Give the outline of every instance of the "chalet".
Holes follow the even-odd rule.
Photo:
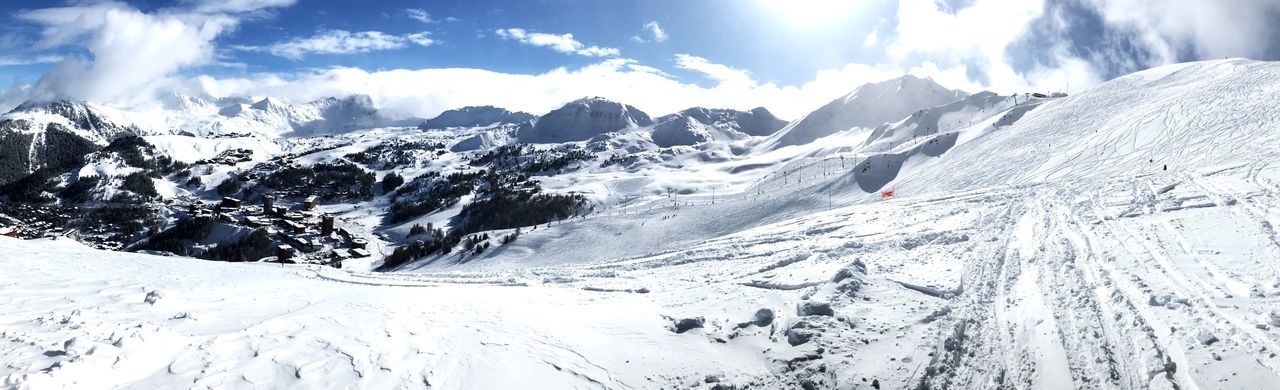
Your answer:
[[[355,248],[350,250],[351,256],[354,258],[364,258],[372,256],[367,250],[359,248]]]
[[[271,209],[271,213],[277,216],[281,217],[285,216],[288,212],[288,211],[287,207],[281,206],[276,206]]]
[[[304,210],[312,210],[316,208],[318,204],[319,200],[318,196],[312,195],[305,198],[304,203]]]
[[[10,227],[0,228],[0,236],[5,236],[15,238],[21,238],[21,233],[18,228]]]
[[[206,224],[212,222],[214,216],[212,212],[205,209],[200,209],[195,214],[195,220],[202,224]]]
[[[282,222],[285,226],[289,232],[296,233],[304,233],[306,230],[306,226],[291,220],[286,220]]]
[[[343,260],[349,259],[353,256],[348,250],[344,249],[334,249],[331,253],[330,257],[334,259]]]
[[[307,245],[305,241],[296,236],[288,234],[280,234],[279,237],[282,241],[286,242],[292,245],[292,247],[297,247],[302,248]],[[289,246],[288,244],[283,246]]]
[[[244,216],[243,219],[244,224],[251,227],[261,227],[267,224],[267,223],[258,217],[254,216]]]
[[[311,251],[318,251],[324,248],[323,242],[318,238],[311,238],[306,241],[306,247]]]
[[[228,197],[223,197],[218,207],[223,210],[237,210],[240,208],[241,204],[240,200],[234,198]]]
[[[288,245],[282,245],[277,246],[277,260],[281,262],[286,262],[293,263],[292,258],[294,254],[294,248]]]

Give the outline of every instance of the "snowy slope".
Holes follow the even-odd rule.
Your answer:
[[[139,134],[143,132],[127,120],[125,113],[111,108],[90,103],[65,100],[48,102],[28,102],[1,116],[0,122],[14,122],[6,126],[6,131],[15,132],[40,133],[52,126],[58,126],[69,131],[73,134],[99,145],[104,145],[111,140],[127,134]]]
[[[312,267],[215,263],[85,250],[68,241],[7,241],[0,248],[0,322],[4,322],[0,374],[9,386],[40,388],[85,385],[164,387],[193,383],[215,387],[351,385],[389,387],[489,388],[498,387],[690,387],[707,381],[766,388],[865,388],[873,380],[884,388],[930,387],[983,388],[1000,381],[1036,388],[1265,388],[1280,379],[1280,360],[1269,354],[1279,343],[1280,271],[1268,263],[1280,251],[1263,225],[1251,223],[1252,211],[1276,199],[1263,181],[1250,181],[1249,170],[1234,170],[1170,187],[1142,178],[1093,183],[1115,196],[1092,198],[1081,187],[1048,183],[843,207],[650,254],[587,265],[556,265],[506,271],[495,267],[416,273],[368,274]],[[701,317],[702,327],[675,334],[675,323]],[[667,214],[701,214],[703,206],[691,205]],[[608,250],[611,244],[580,243],[579,250]],[[774,315],[763,325],[752,324],[761,308]],[[581,222],[569,221],[547,230],[551,234]],[[636,239],[620,230],[613,243]],[[650,218],[650,224],[679,223],[665,218]],[[536,240],[542,228],[519,240]]]
[[[79,157],[107,145],[110,141],[129,135],[137,135],[145,132],[127,121],[125,114],[117,110],[89,103],[62,100],[50,102],[28,102],[0,116],[0,184],[8,184],[40,169],[60,169],[74,164]]]
[[[1168,66],[1121,77],[1070,97],[1045,103],[1010,126],[984,133],[981,137],[951,150],[947,156],[919,168],[919,173],[906,175],[898,187],[918,191],[945,191],[996,185],[1124,177],[1162,172],[1166,165],[1170,171],[1202,170],[1210,167],[1266,161],[1280,143],[1280,133],[1271,130],[1280,110],[1271,102],[1280,97],[1280,66],[1274,63],[1240,60],[1221,60]]]
[[[897,121],[922,108],[932,107],[951,102],[966,96],[965,92],[948,90],[929,79],[923,79],[908,75],[900,78],[864,85],[844,96],[834,100],[781,129],[762,145],[767,148],[779,148],[787,146],[806,144],[822,137],[853,128],[873,128],[886,123]]]

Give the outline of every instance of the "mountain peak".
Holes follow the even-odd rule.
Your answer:
[[[277,100],[274,100],[269,97],[265,97],[259,101],[252,104],[250,107],[254,109],[265,111],[278,111],[282,109],[287,105],[283,104]]]
[[[626,129],[653,125],[653,121],[647,114],[632,106],[599,97],[589,97],[575,100],[539,118],[535,126],[523,126],[518,132],[517,137],[521,142],[535,143],[583,141],[600,134]]]
[[[968,96],[966,92],[947,89],[930,79],[909,75],[897,78],[863,85],[846,95],[830,102],[782,129],[767,145],[774,147],[805,144],[826,136],[855,128],[872,128],[902,119],[921,109],[946,104]]]
[[[453,127],[475,127],[499,124],[515,124],[530,121],[537,118],[531,114],[520,112],[514,112],[498,107],[486,105],[487,106],[469,106],[445,111],[435,117],[420,124],[418,129],[441,129]]]

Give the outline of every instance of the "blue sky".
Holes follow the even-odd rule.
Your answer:
[[[22,99],[63,97],[135,104],[160,91],[212,95],[278,95],[300,101],[324,94],[366,93],[382,105],[413,115],[425,115],[458,105],[494,101],[518,109],[542,111],[582,93],[620,98],[649,110],[674,110],[681,103],[743,108],[761,104],[792,116],[865,83],[909,73],[931,77],[954,89],[1002,91],[1081,89],[1129,72],[1167,63],[1232,56],[1272,60],[1280,51],[1270,20],[1280,15],[1279,1],[1241,0],[1229,3],[1192,0],[641,0],[633,1],[552,0],[518,1],[158,0],[119,2],[9,0],[0,10],[0,106]]]
[[[671,67],[673,53],[690,53],[734,67],[748,69],[761,80],[793,84],[809,81],[816,70],[838,67],[851,61],[880,61],[882,56],[863,47],[863,40],[880,22],[893,18],[892,7],[861,7],[851,10],[838,21],[811,28],[778,20],[775,6],[755,2],[732,0],[698,1],[663,0],[638,2],[575,0],[511,1],[478,0],[470,1],[300,1],[293,6],[277,9],[261,19],[249,21],[217,39],[221,46],[248,45],[264,46],[290,38],[312,36],[327,30],[376,31],[392,34],[428,33],[437,43],[430,46],[408,45],[398,50],[378,50],[347,55],[315,54],[296,60],[261,52],[223,50],[232,61],[248,65],[242,69],[212,66],[198,72],[223,75],[238,72],[280,72],[302,67],[350,66],[371,69],[442,67],[473,67],[513,73],[537,73],[563,66],[580,66],[595,62],[598,58],[571,55],[502,40],[493,33],[498,29],[515,28],[554,34],[569,33],[585,44],[619,49],[622,55],[698,82],[709,83],[708,79]],[[13,11],[49,7],[49,1],[21,0],[4,4],[8,11],[0,31],[34,39],[35,27],[13,16]],[[0,67],[0,79],[11,80],[14,74],[34,80],[51,64]],[[182,5],[172,1],[132,1],[127,3],[147,13]],[[643,26],[654,21],[668,37],[656,43]],[[420,14],[409,10],[422,10],[430,21],[423,22]],[[631,39],[638,36],[646,42]]]

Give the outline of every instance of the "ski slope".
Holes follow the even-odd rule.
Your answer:
[[[842,207],[718,237],[679,249],[600,263],[512,269],[486,268],[374,274],[315,267],[217,263],[90,250],[68,241],[5,241],[1,248],[0,335],[5,386],[27,387],[327,387],[335,382],[367,387],[491,388],[535,384],[540,388],[621,388],[688,387],[711,378],[722,383],[773,388],[809,383],[838,388],[867,387],[866,377],[892,389],[924,384],[983,389],[995,383],[1033,387],[1136,388],[1264,388],[1280,382],[1280,361],[1273,354],[1280,340],[1280,270],[1275,235],[1263,221],[1276,217],[1276,171],[1261,165],[1198,173],[1189,172],[1090,183],[1103,192],[1084,191],[1080,185],[1038,184]],[[677,334],[670,329],[678,319],[703,317],[704,327]],[[761,308],[775,313],[768,326],[746,325]],[[830,306],[830,316],[805,308]]]

